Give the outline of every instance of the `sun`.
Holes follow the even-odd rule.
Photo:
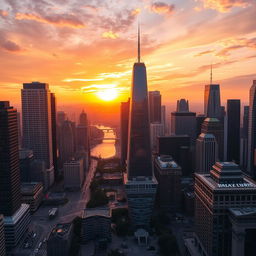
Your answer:
[[[111,101],[117,98],[119,94],[118,95],[118,91],[114,88],[110,88],[112,89],[108,89],[102,90],[96,93],[97,96],[102,100],[107,101]]]

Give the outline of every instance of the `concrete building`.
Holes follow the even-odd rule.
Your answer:
[[[86,243],[91,240],[101,240],[103,239],[109,242],[111,241],[111,213],[109,209],[107,208],[87,208],[86,210],[85,208],[82,218],[82,226],[81,235],[82,243]]]
[[[30,83],[24,83],[21,91],[22,103],[22,112],[23,134],[24,148],[33,150],[34,158],[45,162],[46,167],[49,177],[49,186],[53,185],[54,179],[53,152],[52,133],[52,124],[51,101],[51,96],[48,84],[36,82]]]
[[[6,254],[5,243],[4,228],[3,215],[0,215],[0,254],[1,256],[5,256]]]
[[[64,177],[64,188],[67,189],[80,189],[82,186],[84,180],[84,176],[83,159],[78,159],[80,160],[72,160],[68,162],[64,163],[63,169]]]
[[[57,224],[52,230],[47,240],[47,256],[69,256],[70,254],[70,249],[73,233],[73,224],[71,223],[64,223],[62,224]]]
[[[254,80],[252,85],[250,89],[249,105],[248,130],[248,155],[247,172],[251,177],[256,178],[256,80]]]
[[[238,165],[240,162],[240,129],[241,131],[240,124],[240,114],[241,104],[240,100],[236,99],[230,99],[228,100],[227,101],[227,157],[226,161],[233,161],[237,163]]]
[[[176,111],[171,113],[171,134],[176,135],[186,135],[190,136],[192,142],[194,143],[196,139],[196,113],[192,112],[189,111],[189,102],[184,99],[182,99],[177,101],[177,107]]]
[[[224,128],[222,123],[216,118],[206,118],[203,123],[201,133],[208,134],[213,134],[215,138],[218,145],[218,159],[221,161],[223,161],[224,157]]]
[[[175,213],[181,209],[181,180],[182,174],[181,167],[175,162],[171,156],[164,155],[160,155],[155,158],[154,163],[154,173],[158,183],[156,199],[156,203],[159,208],[166,211]]]
[[[154,178],[153,171],[150,138],[150,125],[149,112],[148,99],[147,80],[146,67],[144,63],[140,62],[140,35],[138,30],[138,60],[133,67],[133,74],[131,90],[130,112],[129,119],[128,150],[127,175],[124,180],[125,182],[125,188],[128,200],[128,205],[133,226],[135,229],[140,228],[149,228],[154,203],[157,185],[157,180]],[[161,117],[161,103],[160,105],[160,119]]]
[[[164,124],[160,123],[151,123],[150,126],[150,134],[151,144],[151,148],[153,152],[156,152],[157,148],[157,143],[159,135],[160,136],[164,136],[165,133],[164,128]]]
[[[42,183],[32,182],[27,182],[25,183],[21,183],[21,190],[22,198],[22,202],[29,205],[30,206],[30,210],[32,213],[36,211],[40,205],[43,199],[43,187]]]
[[[214,135],[213,134],[209,134],[201,133],[197,140],[196,145],[196,172],[199,173],[209,173],[213,165],[214,165],[218,158],[218,145]]]
[[[161,95],[159,91],[149,91],[149,109],[150,123],[161,123]]]
[[[21,204],[20,208],[12,215],[10,216],[4,216],[4,221],[5,239],[6,247],[10,249],[16,247],[19,242],[24,236],[28,229],[29,223],[30,225],[31,217],[29,208],[29,205],[25,204]]]
[[[235,256],[254,255],[256,246],[254,244],[254,254],[246,254],[245,243],[255,243],[255,218],[253,216],[255,213],[256,202],[256,183],[251,179],[246,176],[244,176],[238,165],[232,162],[217,162],[213,167],[210,174],[195,174],[195,193],[196,197],[195,204],[195,217],[196,233],[195,246],[197,249],[197,255],[218,256]],[[253,233],[250,229],[254,229]],[[254,237],[252,238],[252,233]]]

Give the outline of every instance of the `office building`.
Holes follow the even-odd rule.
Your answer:
[[[20,183],[19,154],[18,135],[17,114],[17,110],[9,105],[9,102],[5,101],[0,101],[0,169],[0,213],[6,216],[10,216],[14,214],[20,207],[21,202]]]
[[[209,118],[215,118],[219,119],[220,122],[221,120],[221,110],[220,91],[220,86],[217,84],[211,84],[205,86],[204,97],[204,108],[205,116]]]
[[[157,154],[162,155],[171,155],[182,169],[183,176],[188,176],[192,173],[193,169],[192,162],[191,157],[192,159],[190,137],[187,135],[170,135],[172,136],[168,136],[158,137],[157,152]]]
[[[111,213],[109,209],[107,208],[88,208],[84,210],[82,218],[82,226],[81,235],[82,243],[86,243],[91,240],[99,239],[101,240],[105,240],[109,242],[111,241]]]
[[[47,256],[69,256],[70,254],[70,248],[73,235],[73,224],[71,223],[60,223],[62,224],[57,224],[52,230],[47,240]]]
[[[203,123],[201,132],[205,134],[213,134],[217,142],[218,146],[218,159],[222,161],[224,158],[224,131],[223,126],[220,121],[216,118],[206,118]]]
[[[196,118],[196,137],[198,137],[201,133],[202,125],[204,121],[206,118],[206,116],[204,115],[197,115]]]
[[[0,255],[2,256],[6,256],[5,242],[4,229],[3,215],[0,215]]]
[[[83,159],[78,159],[80,160],[72,160],[64,163],[63,167],[64,179],[64,188],[67,189],[80,189],[82,186],[84,180],[84,176]]]
[[[42,183],[32,182],[22,182],[21,185],[22,203],[27,204],[31,207],[30,208],[31,213],[35,212],[39,207],[42,202],[43,198],[43,187]]]
[[[62,124],[63,124],[66,119],[67,121],[67,116],[65,112],[63,111],[58,111],[57,114],[57,124],[58,126],[62,126]]]
[[[196,172],[199,173],[209,173],[213,165],[214,165],[218,158],[218,145],[216,141],[215,136],[212,134],[208,134],[202,133],[198,138],[196,144]]]
[[[127,174],[125,177],[125,186],[132,223],[134,228],[145,227],[145,228],[149,227],[151,217],[154,203],[157,186],[157,183],[153,175],[153,171],[150,140],[150,127],[149,116],[148,97],[147,84],[146,67],[144,63],[140,62],[140,36],[138,32],[138,62],[133,65],[133,75],[131,93],[129,125],[128,146],[128,159]],[[160,106],[160,117],[161,115],[161,104]]]
[[[177,101],[177,107],[176,111],[171,113],[171,134],[176,135],[186,135],[190,136],[192,143],[194,143],[196,139],[196,113],[192,112],[189,111],[189,102],[184,99],[182,99]]]
[[[126,102],[121,102],[120,119],[120,136],[121,154],[121,164],[124,165],[125,165],[127,158],[128,141],[128,137],[129,119],[130,99]]]
[[[241,135],[240,148],[240,165],[243,171],[247,172],[248,156],[248,132],[249,114],[249,106],[244,106],[243,121],[242,131]]]
[[[164,128],[164,135],[168,133],[168,129],[166,119],[166,106],[162,105],[161,108],[161,123],[163,124]]]
[[[233,99],[229,99],[228,101],[227,99],[227,161],[233,161],[237,163],[238,165],[240,162],[240,111],[241,105],[240,100]]]
[[[60,155],[60,166],[62,167],[65,162],[69,161],[74,157],[75,151],[75,138],[73,124],[71,121],[67,120],[65,121],[64,121],[60,129],[60,145],[59,149]]]
[[[33,150],[24,149],[20,149],[19,152],[19,158],[20,176],[21,182],[29,182],[31,181],[32,169],[32,164],[34,160]]]
[[[58,157],[57,140],[57,124],[56,107],[56,98],[54,93],[50,93],[51,105],[51,119],[52,137],[52,145],[53,159],[54,173],[54,177],[55,181],[57,179],[59,174],[58,165]]]
[[[21,91],[22,101],[22,110],[23,132],[24,148],[33,150],[33,153],[36,160],[40,160],[45,162],[47,170],[49,177],[50,187],[54,181],[53,150],[52,135],[52,115],[51,110],[52,106],[51,101],[51,94],[49,89],[49,85],[45,83],[33,82],[31,83],[24,83]]]
[[[250,241],[249,237],[252,232],[246,228],[254,229],[254,236],[256,229],[256,214],[256,183],[246,176],[244,176],[238,165],[232,162],[217,162],[213,167],[210,173],[206,174],[195,174],[195,214],[196,240],[195,244],[198,250],[196,255],[219,256],[234,256],[255,255],[245,253],[247,249],[245,245]],[[251,214],[254,207],[254,218]],[[256,248],[254,244],[254,250]]]
[[[165,132],[164,131],[164,125],[161,123],[151,123],[150,126],[150,134],[151,144],[151,148],[153,152],[156,152],[157,148],[157,141],[159,136],[164,136]]]
[[[149,109],[150,123],[161,123],[161,95],[159,91],[149,91]]]
[[[17,112],[17,120],[18,130],[18,134],[19,148],[22,148],[22,133],[21,120],[21,116],[20,112]]]
[[[251,177],[256,178],[256,129],[256,80],[254,80],[252,85],[250,89],[249,105],[249,109],[248,128],[248,157],[247,172]]]
[[[156,199],[157,208],[158,206],[162,210],[169,212],[174,212],[172,213],[178,212],[181,208],[181,182],[182,172],[181,168],[174,160],[171,156],[164,155],[160,155],[155,157],[154,164],[154,173],[158,183]]]

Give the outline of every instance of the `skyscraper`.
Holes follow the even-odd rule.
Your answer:
[[[224,135],[223,126],[220,121],[216,118],[206,118],[203,123],[201,132],[207,134],[212,134],[214,135],[218,145],[218,159],[222,161],[224,158]]]
[[[130,103],[130,99],[126,102],[121,102],[120,119],[120,135],[121,153],[121,164],[124,165],[127,159],[128,140],[128,136],[129,118],[129,113]]]
[[[21,91],[22,99],[22,111],[23,131],[24,147],[27,149],[32,149],[34,154],[35,159],[40,160],[45,162],[47,170],[48,179],[51,186],[54,181],[53,151],[52,135],[52,131],[51,96],[48,84],[44,83],[36,82],[31,83],[24,83]]]
[[[209,173],[213,165],[214,165],[218,158],[218,145],[216,141],[215,137],[213,134],[209,134],[201,133],[197,140],[196,145],[196,172],[199,173]]]
[[[177,101],[177,107],[176,111],[171,113],[171,133],[177,135],[189,135],[191,139],[192,142],[195,142],[196,138],[196,113],[192,112],[189,111],[189,102],[184,99],[182,99]]]
[[[19,155],[18,134],[17,114],[17,110],[10,106],[8,101],[0,101],[0,213],[6,216],[10,216],[14,214],[20,207],[21,203],[20,182]]]
[[[248,157],[247,172],[251,177],[256,178],[256,80],[254,80],[252,85],[250,89],[249,102],[249,113],[248,132]]]
[[[3,215],[0,215],[0,254],[1,256],[5,256],[6,255],[5,244],[4,230]]]
[[[249,113],[249,106],[244,106],[243,120],[243,124],[241,137],[240,146],[240,165],[243,171],[245,171],[247,170],[248,158],[248,131]]]
[[[150,123],[161,123],[161,95],[159,91],[149,91],[149,109]]]
[[[131,93],[129,121],[128,155],[127,176],[125,180],[125,184],[128,201],[128,205],[130,210],[132,222],[135,227],[148,227],[149,225],[157,187],[157,183],[153,175],[151,150],[150,139],[150,126],[149,117],[148,98],[147,83],[146,68],[144,63],[140,62],[140,35],[138,30],[138,62],[133,65],[133,75]]]
[[[156,152],[157,148],[157,143],[159,135],[160,136],[164,136],[165,134],[164,129],[164,125],[161,123],[151,123],[150,126],[150,133],[151,143],[151,147],[152,151]]]
[[[17,111],[9,105],[9,102],[5,101],[0,101],[0,213],[4,215],[4,223],[5,241],[6,247],[15,247],[18,243],[26,231],[27,230],[30,219],[29,205],[25,204],[21,204],[20,178],[19,161],[18,127],[17,120]]]
[[[80,150],[84,150],[88,152],[90,150],[89,147],[89,133],[88,122],[87,115],[83,110],[80,115],[79,118],[79,124],[78,124],[76,129],[77,141],[77,149]]]
[[[240,100],[233,99],[229,99],[227,102],[227,161],[235,161],[238,165],[240,161],[240,107],[241,105]]]
[[[205,116],[211,118],[218,118],[220,121],[221,117],[221,112],[220,93],[220,88],[218,84],[211,84],[209,85],[205,85],[204,100],[204,106]]]
[[[54,174],[56,180],[58,176],[58,160],[57,143],[57,125],[56,108],[56,98],[54,93],[52,93],[50,94],[51,98],[51,118],[52,136],[52,144],[53,158]]]

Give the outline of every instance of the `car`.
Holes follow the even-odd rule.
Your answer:
[[[24,246],[25,250],[26,249],[29,247],[29,243],[25,243]]]
[[[47,241],[46,236],[43,240],[43,244],[44,243]]]
[[[34,253],[38,253],[39,251],[39,249],[37,247],[34,251]]]
[[[40,242],[38,246],[38,248],[41,248],[42,244],[42,242]]]
[[[37,234],[35,233],[34,232],[32,237],[35,238]]]

